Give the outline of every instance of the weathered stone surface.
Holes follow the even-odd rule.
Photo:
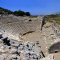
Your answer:
[[[18,17],[11,15],[13,16],[7,15],[9,16],[4,16],[0,17],[0,56],[1,60],[53,60],[54,58],[54,56],[52,56],[53,54],[50,56],[50,54],[48,54],[48,50],[52,44],[56,43],[56,42],[60,41],[60,30],[59,26],[55,25],[55,24],[47,22],[44,26],[44,24],[43,17],[34,17],[36,18],[28,17]]]
[[[0,42],[1,43],[0,46],[0,59],[3,60],[39,60],[44,57],[46,56],[43,56],[42,52],[41,54],[42,51],[40,47],[37,45],[40,43],[36,42],[31,42],[27,41],[29,42],[18,41],[10,39],[6,37],[7,38],[3,37]],[[7,45],[8,42],[7,43],[2,41],[7,41],[9,40],[10,45]]]
[[[33,17],[22,17],[10,16],[11,15],[5,16],[3,15],[0,20],[0,31],[6,35],[3,36],[8,36],[10,38],[14,38],[18,40],[21,34],[22,35],[23,35],[27,32],[32,31],[36,31],[37,29],[41,29],[41,26],[43,18],[41,17],[31,18]],[[32,21],[29,21],[30,20]],[[8,33],[8,34],[7,35],[7,33]]]

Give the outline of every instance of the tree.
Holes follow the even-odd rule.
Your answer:
[[[28,12],[26,12],[26,16],[30,16],[30,13]]]
[[[25,12],[18,10],[19,11],[14,11],[14,15],[18,16],[22,16],[25,15]]]
[[[19,10],[13,12],[13,11],[0,7],[0,14],[13,14],[17,16],[22,16],[27,15],[25,16],[30,16],[30,13],[28,12],[26,12]]]

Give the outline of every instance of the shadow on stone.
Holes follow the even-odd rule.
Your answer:
[[[24,32],[23,36],[30,33],[33,33],[35,31],[29,31],[25,33]]]
[[[0,39],[3,38],[1,33],[0,35]]]
[[[3,43],[6,45],[10,46],[11,44],[10,43],[10,39],[9,41],[7,36],[6,38],[3,39]]]
[[[60,52],[60,42],[58,42],[56,43],[51,46],[50,47],[48,50],[49,53],[56,53]]]

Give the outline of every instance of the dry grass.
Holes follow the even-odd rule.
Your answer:
[[[45,18],[47,22],[48,21],[51,22],[56,21],[56,23],[60,25],[60,16],[56,16],[58,17],[49,17]]]

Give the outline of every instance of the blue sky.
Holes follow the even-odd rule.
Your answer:
[[[60,12],[60,0],[0,0],[0,7],[2,7],[15,11],[16,10],[20,10],[32,12],[30,13],[34,15],[49,14],[52,13]]]

